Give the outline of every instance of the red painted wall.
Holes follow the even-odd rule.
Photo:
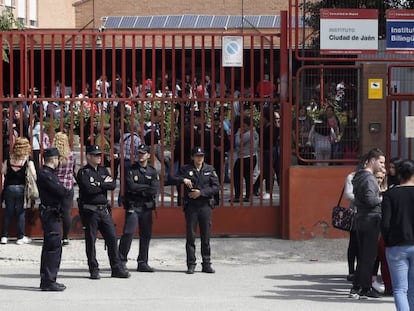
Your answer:
[[[331,238],[347,237],[349,233],[333,228],[331,224],[331,218],[332,208],[336,205],[338,200],[347,175],[354,170],[354,166],[329,166],[325,167],[307,166],[294,166],[289,169],[289,213],[288,218],[289,234],[288,238],[293,240],[304,239],[309,239],[318,237]],[[342,205],[347,207],[348,203],[343,197]]]
[[[280,236],[280,208],[272,206],[260,207],[232,206],[234,207],[227,207],[217,208],[213,210],[212,223],[212,232],[213,236]],[[181,207],[177,207],[159,207],[153,218],[153,237],[176,237],[185,236],[185,228],[184,215]],[[31,237],[42,237],[43,234],[39,217],[38,210],[26,210],[26,234]],[[83,237],[82,225],[79,218],[77,208],[73,208],[72,213],[73,219],[72,224],[71,237]],[[116,226],[117,235],[121,236],[124,222],[124,210],[116,207],[113,211],[113,216]],[[10,237],[14,237],[16,233],[15,220],[13,220],[10,230]],[[0,210],[0,219],[3,219],[3,210]]]

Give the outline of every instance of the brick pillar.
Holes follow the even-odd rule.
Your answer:
[[[380,148],[384,153],[386,150],[386,142],[387,138],[386,127],[386,96],[387,74],[387,65],[375,63],[376,64],[363,64],[361,82],[362,89],[360,110],[361,114],[361,148],[362,154],[373,148]],[[381,99],[374,99],[370,98],[370,87],[372,91],[372,86],[369,79],[373,79],[381,81],[382,94]],[[370,127],[380,124],[380,128],[379,132],[374,132],[370,131]],[[371,91],[371,97],[373,95]]]

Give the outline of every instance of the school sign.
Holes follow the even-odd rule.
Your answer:
[[[413,54],[414,52],[414,10],[387,10],[386,15],[387,19],[386,28],[386,43],[387,51],[392,53]]]
[[[320,12],[320,48],[321,54],[373,54],[378,52],[378,10],[372,9],[322,9]]]

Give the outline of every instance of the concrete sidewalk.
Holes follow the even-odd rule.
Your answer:
[[[11,241],[6,245],[0,245],[0,295],[2,310],[12,311],[17,310],[116,310],[281,310],[369,310],[382,311],[395,309],[392,297],[364,301],[354,300],[347,297],[351,284],[345,280],[347,271],[346,254],[347,240],[333,240],[317,239],[309,241],[289,241],[270,238],[212,238],[212,259],[216,274],[203,274],[199,264],[194,275],[185,275],[185,239],[155,239],[151,242],[150,253],[150,265],[156,269],[156,273],[143,273],[135,272],[138,247],[138,240],[134,240],[129,257],[128,267],[132,275],[130,279],[111,279],[108,260],[102,240],[97,241],[97,258],[100,263],[102,280],[89,280],[83,240],[72,240],[70,245],[64,248],[62,262],[58,280],[67,286],[66,291],[58,293],[39,291],[39,266],[42,241],[38,239],[31,244],[20,246]],[[200,258],[198,245],[196,258]]]

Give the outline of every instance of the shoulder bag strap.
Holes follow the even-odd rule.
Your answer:
[[[338,206],[340,206],[340,204],[342,200],[343,195],[344,193],[345,185],[344,185],[341,192],[337,205]]]

